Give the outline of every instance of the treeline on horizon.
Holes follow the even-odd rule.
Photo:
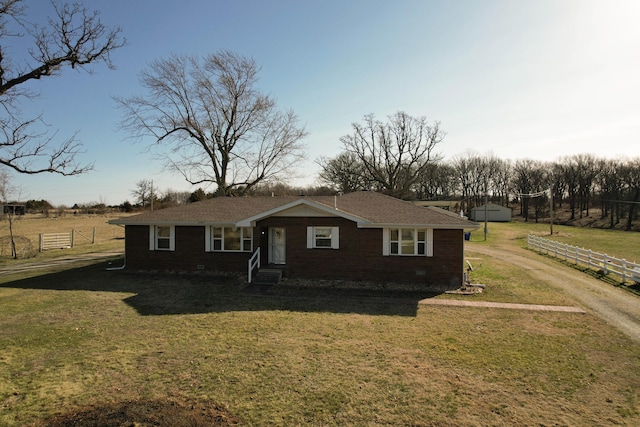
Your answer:
[[[394,186],[385,185],[385,178],[367,173],[372,168],[365,168],[356,157],[347,152],[322,162],[321,181],[338,191],[347,192],[368,189],[383,192],[407,200],[459,200],[459,209],[468,213],[470,209],[484,204],[486,195],[488,202],[518,209],[516,213],[526,220],[533,219],[537,221],[550,215],[551,195],[554,209],[569,208],[569,222],[589,215],[592,208],[599,208],[601,218],[609,218],[609,227],[614,227],[626,220],[625,229],[630,230],[633,221],[638,219],[638,205],[640,201],[640,158],[626,159],[608,159],[589,154],[579,154],[563,157],[551,162],[527,159],[503,160],[492,154],[483,155],[470,151],[446,161],[432,161],[417,175],[400,176]]]
[[[366,190],[379,192],[410,201],[456,201],[455,209],[468,213],[470,209],[484,204],[485,196],[489,202],[514,209],[514,213],[526,220],[538,221],[550,217],[551,202],[548,195],[552,194],[554,210],[568,209],[570,221],[590,216],[594,208],[612,229],[622,224],[624,229],[631,230],[633,222],[638,220],[638,205],[640,201],[640,158],[624,159],[608,159],[589,154],[566,156],[550,162],[527,159],[503,160],[492,154],[480,154],[468,151],[449,160],[432,161],[417,175],[406,174],[406,180],[412,184],[396,182],[396,188],[407,188],[400,194],[388,188],[381,178],[369,175],[356,159],[345,152],[333,158],[319,161],[321,170],[315,186],[291,186],[285,183],[263,183],[252,188],[245,194],[253,196],[312,195],[331,195]],[[150,192],[143,188],[141,180],[132,192],[133,203],[126,201],[116,206],[107,206],[103,203],[76,204],[70,208],[79,213],[100,213],[115,209],[125,212],[133,212],[151,209],[161,209],[215,197],[215,192],[207,192],[201,188],[193,192],[179,192],[171,190]],[[27,202],[27,212],[43,212],[56,209],[45,200]],[[61,210],[70,209],[62,205]]]

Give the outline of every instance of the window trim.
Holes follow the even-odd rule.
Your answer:
[[[433,229],[431,228],[392,227],[394,228],[383,228],[383,256],[420,256],[433,257]],[[414,254],[401,254],[402,230],[412,230],[414,237]],[[398,230],[399,240],[391,240],[391,230]],[[398,249],[400,253],[391,253],[391,246],[393,242],[398,243]],[[424,243],[425,247],[425,254],[419,254],[418,250],[420,243]],[[418,236],[421,231],[425,231],[425,240],[418,240]]]
[[[149,251],[175,251],[175,225],[149,225]],[[158,228],[169,228],[169,248],[163,248],[159,247],[158,242]]]
[[[307,229],[307,249],[339,249],[339,227],[325,226],[308,226]],[[330,246],[321,246],[317,245],[317,238],[318,238],[316,230],[320,230],[320,229],[324,230],[329,229],[331,230],[331,237],[330,235],[331,242]]]
[[[254,233],[253,227],[236,227],[232,225],[227,225],[223,226],[206,226],[205,233],[205,252],[216,252],[239,253],[250,253],[253,251],[254,243],[253,241]],[[240,250],[235,249],[231,250],[225,249],[225,228],[236,228],[240,230]],[[221,238],[214,238],[214,229],[221,229]],[[220,240],[220,249],[215,249],[215,245],[214,240]],[[251,230],[251,236],[245,236],[245,230]],[[245,250],[245,242],[249,241],[249,248]]]

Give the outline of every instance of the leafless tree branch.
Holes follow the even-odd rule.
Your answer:
[[[254,60],[237,55],[229,51],[223,51],[203,58],[174,55],[167,59],[154,61],[140,76],[140,83],[147,92],[146,96],[115,99],[125,115],[120,125],[133,139],[154,138],[154,147],[164,159],[165,168],[179,172],[190,184],[213,183],[219,195],[243,194],[258,183],[283,178],[285,170],[288,175],[301,153],[301,142],[307,133],[298,124],[298,117],[292,112],[280,112],[274,99],[256,89],[258,68]]]
[[[28,10],[24,0],[0,0],[0,103],[2,110],[0,117],[4,139],[0,141],[0,163],[22,173],[33,174],[45,172],[52,172],[64,175],[77,175],[92,169],[92,164],[81,164],[75,159],[83,150],[75,135],[61,142],[56,141],[56,132],[50,134],[40,116],[33,118],[22,118],[20,104],[22,100],[35,99],[37,94],[27,89],[25,83],[29,81],[59,75],[64,67],[79,68],[91,73],[90,65],[104,63],[112,69],[111,52],[125,45],[126,41],[120,37],[121,28],[109,29],[100,20],[98,11],[90,11],[78,3],[69,4],[52,1],[53,14],[44,25],[30,22],[27,15]],[[34,45],[14,60],[6,56],[6,46],[17,37],[29,37]],[[24,64],[19,67],[15,64]]]
[[[379,189],[395,197],[404,198],[408,196],[412,187],[417,181],[430,162],[434,161],[434,148],[443,140],[444,134],[440,129],[439,121],[430,126],[424,117],[415,118],[403,112],[399,112],[389,117],[386,123],[376,120],[372,114],[364,116],[364,124],[352,123],[353,133],[345,136],[340,139],[346,152],[355,156],[362,165],[366,174],[376,185]]]

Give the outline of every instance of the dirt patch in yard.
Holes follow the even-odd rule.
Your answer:
[[[202,401],[146,400],[137,400],[110,404],[103,406],[93,406],[69,413],[60,415],[32,424],[32,427],[119,427],[126,426],[145,427],[149,426],[168,427],[240,426],[239,419],[230,414],[226,409],[212,402]]]

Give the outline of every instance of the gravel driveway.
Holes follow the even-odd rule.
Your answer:
[[[465,242],[465,251],[466,255],[480,254],[518,265],[529,272],[531,276],[561,289],[584,306],[611,324],[615,326],[634,340],[640,342],[640,298],[634,294],[601,281],[551,259],[546,258],[532,251],[511,245],[497,246],[488,246],[475,242]]]

